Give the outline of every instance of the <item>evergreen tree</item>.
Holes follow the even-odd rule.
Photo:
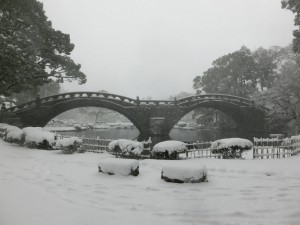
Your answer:
[[[272,109],[269,116],[270,122],[270,126],[271,130],[284,132],[290,135],[297,133],[298,135],[300,132],[300,68],[297,62],[300,60],[300,56],[296,55],[292,50],[291,46],[287,47],[288,48],[283,48],[281,52],[280,59],[278,62],[278,75],[276,79],[273,83],[271,88],[266,91],[259,96],[259,99],[264,101],[264,104],[271,104]]]
[[[240,50],[226,55],[219,58],[212,63],[212,67],[203,73],[203,76],[194,78],[194,88],[202,88],[203,91],[211,93],[215,93],[230,94],[243,97],[248,97],[255,89],[257,82],[255,67],[255,62],[249,49],[243,46]]]
[[[293,33],[294,37],[293,44],[293,49],[295,53],[299,54],[300,52],[300,1],[298,0],[282,0],[282,8],[291,10],[291,11],[297,15],[295,15],[294,24],[297,28],[297,30],[294,30]]]
[[[10,96],[13,93],[18,93],[24,90],[32,89],[39,86],[54,80],[61,82],[66,78],[70,80],[78,80],[80,84],[86,83],[86,77],[80,70],[80,64],[76,64],[70,57],[70,54],[74,48],[74,44],[70,43],[70,36],[52,28],[51,21],[48,20],[43,9],[43,4],[35,0],[1,0],[0,3],[0,95]]]

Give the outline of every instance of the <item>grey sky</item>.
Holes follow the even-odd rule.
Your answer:
[[[289,11],[281,9],[281,0],[142,0],[42,0],[46,14],[53,23],[53,27],[71,35],[71,40],[76,46],[71,58],[82,65],[82,70],[87,76],[88,82],[80,87],[76,82],[64,85],[64,89],[70,91],[82,90],[91,91],[106,90],[113,93],[135,98],[137,96],[144,97],[151,96],[156,99],[163,99],[183,91],[194,92],[192,86],[194,77],[201,74],[210,67],[213,60],[221,56],[237,50],[243,45],[253,50],[261,46],[267,48],[274,45],[285,46],[292,42],[293,19],[294,15]]]

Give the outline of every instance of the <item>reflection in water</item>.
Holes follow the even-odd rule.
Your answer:
[[[204,141],[213,141],[221,138],[234,137],[236,132],[232,131],[226,131],[226,132],[219,130],[189,130],[177,129],[173,129],[170,133],[170,139],[183,141],[187,142]],[[89,130],[77,131],[67,132],[63,132],[63,134],[73,136],[97,137],[101,139],[137,139],[138,135],[139,135],[139,131],[135,128],[136,129],[103,129]],[[155,138],[152,137],[152,140],[156,143]]]

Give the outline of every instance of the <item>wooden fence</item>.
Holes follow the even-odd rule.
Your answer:
[[[261,159],[280,158],[284,158],[292,156],[300,152],[300,138],[298,137],[292,137],[290,138],[281,139],[277,138],[254,138],[253,157],[255,159]]]
[[[210,147],[211,146],[211,142],[196,142],[194,143],[190,143],[186,144],[188,150],[184,153],[180,154],[180,158],[190,159],[195,158],[222,158],[221,154],[212,154]],[[82,137],[78,136],[78,138],[82,139],[82,145],[86,150],[90,152],[103,153],[103,152],[108,150],[108,144],[113,140],[111,139],[100,139],[99,137],[95,138],[90,138]],[[150,158],[150,156],[152,148],[150,144],[146,142],[144,144],[144,150],[142,156],[142,158]],[[61,136],[60,134],[60,138],[66,137],[70,137],[68,136]]]
[[[100,139],[99,137],[93,138],[89,138],[82,136],[77,136],[78,138],[82,140],[82,147],[88,151],[91,152],[102,153],[108,150],[108,144],[113,140],[111,139]],[[67,138],[71,136],[58,135],[58,138]]]
[[[253,155],[253,159],[286,158],[295,155],[300,152],[300,136],[293,136],[290,138],[281,139],[279,138],[254,138]],[[186,145],[187,149],[185,153],[180,154],[180,158],[190,159],[197,158],[222,158],[222,154],[213,154],[210,148],[212,142],[197,142],[193,143],[187,143]],[[92,152],[100,153],[104,152],[108,150],[108,145],[113,139],[100,139],[99,137],[93,138],[88,138],[83,136],[79,138],[83,141],[82,145],[87,151]],[[144,144],[146,153],[142,158],[150,158],[151,150],[151,144],[145,142]],[[2,138],[6,134],[7,130],[6,128],[0,128],[0,137]],[[68,136],[58,135],[58,139],[66,137],[70,137]]]
[[[194,142],[196,143],[192,143],[186,144],[187,149],[188,149],[184,154],[180,154],[180,157],[183,158],[187,159],[200,158],[217,158],[221,159],[222,158],[222,154],[213,154],[211,148],[210,150],[211,142]]]

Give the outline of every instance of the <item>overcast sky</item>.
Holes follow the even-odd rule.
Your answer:
[[[183,91],[188,92],[195,92],[192,88],[194,77],[200,75],[210,67],[213,60],[221,56],[237,50],[243,45],[253,50],[261,47],[268,48],[273,45],[286,46],[292,42],[293,19],[294,15],[289,11],[281,9],[281,0],[142,0],[42,0],[46,14],[53,23],[53,27],[71,35],[71,41],[76,45],[71,57],[82,66],[82,70],[87,76],[87,83],[80,86],[76,82],[64,85],[64,89],[70,91],[92,91],[105,90],[109,92],[134,98],[139,95],[141,98],[151,96],[155,99],[166,99]]]

